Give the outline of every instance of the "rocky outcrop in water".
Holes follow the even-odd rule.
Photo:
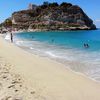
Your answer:
[[[56,3],[49,3],[45,2],[43,5],[39,6],[35,6],[35,9],[33,6],[33,9],[24,10],[16,12],[13,13],[11,19],[13,27],[20,29],[22,28],[23,29],[31,29],[36,30],[34,29],[43,30],[87,30],[96,29],[96,27],[93,23],[93,22],[85,13],[80,7],[76,5],[71,5],[73,4],[63,2],[63,3],[59,5]]]

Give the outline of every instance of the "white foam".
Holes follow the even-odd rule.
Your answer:
[[[10,34],[7,34],[5,37],[6,40],[10,40]]]
[[[60,62],[65,64],[66,66],[66,63],[68,67],[74,71],[85,74],[86,75],[90,77],[91,78],[96,79],[100,79],[100,53],[96,52],[89,52],[75,49],[71,48],[72,49],[67,49],[63,47],[60,46],[50,45],[46,43],[34,41],[20,40],[16,39],[16,42],[15,42],[18,46],[22,46],[23,47],[24,45],[25,49],[27,47],[31,53],[33,53],[37,54],[41,56],[46,56],[54,59],[60,61]],[[6,36],[6,39],[9,39],[9,36]],[[65,62],[70,62],[68,63]]]
[[[25,42],[23,41],[17,41],[14,43],[20,46]]]
[[[31,47],[29,48],[32,50],[35,48]]]
[[[57,56],[51,52],[50,51],[46,51],[46,54],[50,55],[52,57],[59,57]]]

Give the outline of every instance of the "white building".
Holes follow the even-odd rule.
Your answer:
[[[13,16],[12,20],[12,24],[17,24]]]
[[[30,3],[28,7],[29,11],[30,10],[36,9],[37,6],[31,3]]]

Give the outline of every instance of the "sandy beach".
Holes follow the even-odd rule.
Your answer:
[[[45,57],[39,57],[38,55],[34,55],[23,50],[11,43],[9,43],[6,41],[1,37],[0,38],[0,100],[100,100],[100,84],[85,77],[80,75],[78,75],[65,68],[65,66],[49,59]]]

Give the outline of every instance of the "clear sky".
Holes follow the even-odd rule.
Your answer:
[[[96,27],[100,27],[100,0],[0,0],[0,22],[1,22],[5,19],[11,16],[11,15],[14,11],[23,10],[21,9],[26,9],[28,8],[28,4],[31,3],[33,3],[39,5],[43,3],[44,1],[55,2],[61,3],[64,2],[69,2],[75,5],[79,5],[86,13],[89,17],[93,19],[95,24],[98,26]]]

